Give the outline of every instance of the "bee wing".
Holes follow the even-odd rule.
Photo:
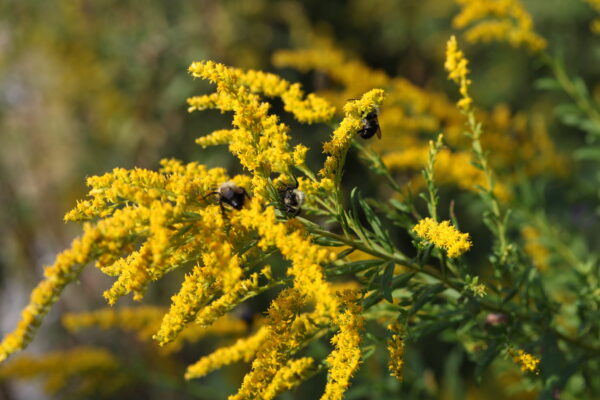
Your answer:
[[[382,136],[380,127],[378,126],[376,133],[377,136],[380,141]]]

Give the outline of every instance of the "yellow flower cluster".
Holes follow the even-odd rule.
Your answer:
[[[450,221],[444,221],[439,223],[430,218],[426,218],[419,221],[418,224],[413,227],[413,231],[421,238],[426,240],[438,247],[446,250],[449,257],[453,258],[461,255],[470,249],[471,243],[468,233],[460,233],[455,227],[451,225]]]
[[[401,77],[388,77],[383,71],[373,70],[361,62],[348,56],[334,46],[331,40],[317,37],[308,49],[277,51],[273,58],[274,64],[281,67],[292,67],[301,71],[316,70],[330,78],[338,90],[324,89],[318,93],[341,109],[348,99],[357,98],[367,91],[377,87],[385,88],[385,106],[379,116],[379,121],[383,135],[382,140],[373,140],[368,143],[381,155],[386,166],[393,171],[401,172],[400,176],[407,179],[413,189],[423,188],[424,182],[420,171],[427,161],[428,140],[443,130],[448,147],[441,154],[437,169],[444,172],[438,176],[441,183],[456,185],[467,190],[476,191],[477,185],[486,186],[485,178],[481,171],[471,165],[467,150],[471,147],[464,134],[464,117],[444,94],[422,88]],[[524,165],[528,174],[534,176],[551,171],[560,176],[566,175],[565,158],[558,155],[544,125],[539,117],[532,118],[520,112],[512,117],[507,105],[499,104],[489,114],[477,109],[477,118],[485,125],[486,133],[481,139],[484,148],[494,148],[494,152],[490,154],[490,160],[495,170],[502,172],[502,182],[497,182],[494,191],[500,200],[507,200],[511,196],[506,184],[513,173],[514,165]],[[302,179],[300,185],[306,193],[317,195],[320,187],[318,183]],[[335,186],[332,180],[323,179],[320,184],[330,189]],[[359,75],[363,79],[354,79]]]
[[[389,355],[388,367],[391,376],[393,376],[399,380],[402,380],[404,361],[405,344],[404,337],[405,335],[403,327],[398,323],[388,325],[388,329],[392,333],[390,338],[387,342],[387,347]]]
[[[357,132],[363,125],[362,121],[367,114],[377,109],[383,101],[384,93],[382,89],[374,89],[364,94],[359,100],[348,102],[344,107],[344,111],[345,117],[333,133],[330,141],[325,143],[323,147],[325,153],[329,155],[326,160],[323,168],[320,172],[324,179],[328,179],[338,183],[341,178],[341,166],[343,165],[347,151],[351,143]]]
[[[40,376],[45,380],[44,387],[47,393],[56,394],[68,388],[70,394],[76,394],[82,398],[87,398],[91,396],[106,396],[115,392],[128,383],[128,378],[120,368],[120,363],[111,353],[103,349],[88,347],[78,347],[70,350],[47,354],[40,357],[34,357],[22,355],[6,364],[0,366],[0,381],[10,378],[25,379],[32,379]]]
[[[0,344],[0,362],[4,361],[8,356],[24,348],[32,339],[35,332],[52,305],[57,301],[65,286],[75,280],[84,266],[88,263],[97,249],[112,242],[112,238],[102,234],[105,229],[116,228],[113,220],[100,227],[93,227],[88,224],[84,225],[84,234],[72,242],[70,249],[64,251],[58,255],[54,264],[45,268],[44,273],[45,279],[38,284],[31,294],[28,306],[22,311],[20,320],[15,330],[5,336]]]
[[[311,94],[304,99],[304,94],[298,84],[291,84],[275,75],[257,71],[245,71],[208,61],[193,63],[188,70],[193,76],[203,78],[217,85],[217,93],[194,97],[188,100],[191,110],[200,110],[210,108],[216,108],[222,111],[233,111],[234,115],[232,123],[235,129],[217,131],[207,136],[198,139],[197,143],[204,147],[219,144],[228,144],[231,153],[238,157],[242,165],[253,174],[252,186],[254,195],[261,199],[268,198],[268,178],[274,173],[290,176],[292,166],[303,165],[307,148],[299,144],[292,149],[289,144],[288,127],[279,121],[277,116],[269,114],[270,103],[261,100],[260,94],[270,97],[281,97],[286,110],[292,112],[299,121],[307,123],[329,121],[336,109],[322,98]]]
[[[314,302],[317,314],[325,318],[331,318],[337,314],[339,303],[337,299],[333,294],[330,285],[325,278],[321,264],[334,261],[336,255],[333,251],[312,243],[301,225],[297,224],[292,220],[284,223],[278,221],[273,207],[269,207],[263,210],[258,200],[253,199],[249,207],[241,211],[232,219],[232,223],[238,223],[246,228],[257,231],[261,239],[258,245],[261,249],[266,250],[272,246],[276,247],[284,258],[291,261],[291,265],[287,270],[287,274],[294,277],[294,287],[301,295],[306,297],[306,301]]]
[[[220,347],[219,349],[208,355],[203,357],[195,363],[187,367],[185,375],[186,379],[200,378],[213,371],[241,360],[245,362],[251,361],[257,351],[265,341],[268,336],[269,331],[266,326],[263,326],[252,336],[245,338],[238,339],[233,345]]]
[[[523,45],[535,52],[543,50],[547,45],[546,40],[533,31],[533,20],[518,0],[455,0],[461,7],[461,12],[454,18],[453,23],[455,27],[460,29],[469,27],[464,34],[469,42],[488,42],[493,40],[506,41],[516,47]]]
[[[446,148],[444,148],[437,154],[434,169],[437,183],[454,183],[462,189],[469,190],[476,190],[477,186],[487,187],[487,183],[483,172],[471,164],[472,157],[470,153],[466,152],[453,152]],[[382,157],[383,161],[389,168],[400,170],[412,168],[415,169],[424,166],[427,161],[429,147],[426,145],[420,145],[406,148],[401,151],[393,152]],[[506,186],[499,182],[494,187],[494,193],[502,200],[508,200],[511,196]],[[417,188],[421,186],[418,183],[413,186]]]
[[[173,160],[165,160],[160,172],[137,169],[130,171],[119,169],[105,175],[89,178],[90,199],[79,203],[75,209],[66,215],[67,220],[87,220],[101,218],[96,224],[86,223],[83,236],[75,240],[70,249],[60,254],[54,264],[45,270],[45,278],[32,293],[30,303],[23,312],[22,319],[14,332],[7,335],[0,345],[0,360],[24,347],[30,340],[40,321],[58,297],[64,286],[74,280],[83,266],[97,257],[97,265],[105,274],[119,278],[105,294],[111,305],[121,296],[133,291],[135,299],[141,299],[148,284],[174,269],[202,257],[211,244],[206,242],[205,237],[213,237],[220,244],[225,236],[231,241],[242,240],[246,232],[238,231],[228,236],[224,229],[224,221],[218,206],[202,204],[202,196],[228,179],[223,169],[219,168],[209,170],[195,162],[185,165]],[[210,269],[216,273],[215,294],[224,289],[228,290],[240,275],[240,269],[234,262],[225,266],[215,265]],[[248,183],[247,177],[234,177],[234,182]],[[181,230],[186,231],[184,235],[176,233]]]
[[[311,371],[314,360],[309,357],[303,357],[303,358],[291,360],[282,368],[277,371],[272,381],[262,394],[261,399],[269,400],[273,399],[282,392],[293,389],[295,387],[304,380]]]
[[[513,357],[513,361],[518,364],[523,372],[529,372],[538,373],[539,363],[540,365],[540,359],[528,353],[521,349],[519,349],[515,354],[511,352]]]
[[[167,311],[164,307],[150,306],[139,306],[137,307],[107,308],[89,312],[73,313],[67,313],[62,318],[63,326],[71,332],[76,332],[86,328],[96,327],[103,330],[118,329],[137,333],[138,340],[145,341],[150,340],[160,327],[161,321]],[[240,335],[246,332],[247,328],[246,322],[231,315],[225,315],[208,327],[197,325],[193,325],[182,331],[173,342],[161,349],[164,354],[180,350],[185,342],[194,343],[209,335],[221,336],[226,335]]]
[[[46,271],[47,279],[33,292],[31,305],[26,308],[23,320],[15,332],[7,336],[0,346],[2,359],[23,347],[64,286],[73,280],[84,265],[93,260],[102,272],[117,279],[103,295],[111,305],[130,292],[135,300],[142,299],[150,283],[179,268],[189,268],[168,310],[146,306],[66,315],[64,325],[73,332],[93,325],[105,329],[110,327],[136,332],[141,340],[154,339],[169,351],[179,349],[184,341],[194,341],[211,332],[240,334],[248,327],[243,322],[228,315],[238,304],[275,286],[288,286],[289,278],[276,281],[269,266],[260,261],[261,255],[276,251],[290,264],[286,271],[292,282],[269,307],[269,321],[253,335],[203,358],[188,368],[187,379],[202,376],[215,369],[238,360],[252,361],[252,369],[233,399],[254,398],[272,398],[297,384],[313,370],[313,359],[292,359],[293,355],[309,342],[333,330],[340,330],[332,339],[335,348],[327,359],[330,371],[324,398],[341,398],[360,360],[360,332],[362,318],[357,295],[346,294],[339,298],[325,276],[323,266],[336,260],[337,252],[314,243],[302,224],[294,219],[282,220],[272,204],[277,182],[291,178],[291,167],[302,167],[307,149],[301,145],[291,148],[287,127],[269,112],[270,105],[260,97],[281,97],[285,106],[299,121],[309,123],[330,120],[335,109],[319,96],[304,94],[298,85],[289,83],[274,75],[255,71],[244,71],[211,62],[192,63],[191,74],[216,83],[216,92],[190,99],[190,109],[214,108],[233,112],[233,129],[220,130],[197,141],[202,145],[227,144],[250,174],[230,178],[222,168],[209,169],[197,163],[184,164],[175,160],[163,160],[160,171],[119,169],[88,179],[89,196],[65,216],[66,221],[86,221],[84,235]],[[370,91],[344,108],[346,116],[324,147],[328,156],[319,181],[311,173],[299,181],[302,188],[312,186],[317,190],[334,190],[334,177],[341,176],[342,160],[365,115],[376,109],[383,101],[383,90]],[[224,211],[216,190],[227,181],[247,190],[242,209]]]
[[[360,344],[361,340],[360,332],[363,327],[362,307],[358,303],[360,297],[357,292],[350,290],[346,290],[339,293],[341,301],[345,308],[345,311],[337,316],[337,324],[341,330],[330,340],[336,349],[331,353],[327,359],[329,366],[328,380],[322,400],[341,400],[344,393],[350,384],[350,379],[360,364],[361,354]]]
[[[468,88],[471,82],[467,76],[469,72],[468,67],[468,61],[464,56],[463,52],[459,50],[455,36],[452,36],[447,43],[446,54],[445,68],[449,73],[449,78],[458,84],[460,93],[462,97],[457,104],[458,108],[467,113],[471,108],[472,104],[472,100],[468,92]]]
[[[322,92],[321,95],[340,108],[350,99],[358,96],[374,88],[387,86],[389,79],[385,72],[371,69],[358,60],[348,59],[343,52],[335,48],[329,38],[319,37],[313,37],[313,46],[307,49],[293,50],[281,50],[275,53],[272,59],[273,64],[278,67],[293,67],[304,72],[314,69],[325,72],[331,79],[342,84],[344,88],[341,93],[327,92]]]
[[[293,354],[301,349],[310,338],[316,334],[319,329],[314,320],[319,317],[313,313],[300,313],[301,309],[306,306],[305,297],[296,289],[292,288],[282,291],[276,299],[270,305],[266,322],[268,330],[266,337],[257,351],[256,356],[252,363],[252,370],[245,376],[239,391],[234,395],[230,396],[229,400],[255,399],[262,398],[275,378],[278,371],[286,366]]]

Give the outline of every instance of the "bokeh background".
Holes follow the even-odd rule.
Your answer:
[[[279,73],[289,80],[301,82],[307,91],[324,87],[321,75],[274,68],[271,60],[275,50],[307,47],[315,35],[329,38],[339,48],[370,67],[384,70],[389,76],[401,76],[417,86],[455,95],[443,71],[445,42],[454,32],[451,21],[459,7],[451,0],[336,0],[280,1],[258,0],[235,1],[79,0],[3,0],[0,9],[0,333],[12,331],[31,290],[41,277],[43,267],[78,234],[80,226],[64,223],[62,217],[85,193],[85,177],[120,167],[157,168],[160,159],[169,157],[227,167],[235,173],[237,166],[223,148],[203,150],[193,142],[196,137],[227,126],[230,118],[215,111],[187,114],[186,98],[209,90],[206,83],[194,80],[185,71],[192,61],[210,59],[243,68],[254,68]],[[558,123],[551,110],[557,99],[548,93],[534,90],[534,80],[544,75],[543,66],[524,49],[515,49],[505,44],[479,44],[466,47],[472,67],[473,95],[479,107],[490,110],[502,102],[511,110],[536,108],[545,115],[551,134],[567,152],[585,142],[584,134]],[[577,1],[522,1],[534,17],[536,28],[586,81],[593,84],[600,78],[598,36],[590,35],[589,24],[595,16],[587,4]],[[71,285],[49,315],[28,351],[37,354],[86,342],[120,349],[132,365],[149,363],[134,338],[121,337],[117,346],[114,334],[92,333],[74,336],[60,326],[60,314],[65,311],[89,310],[105,306],[101,294],[110,282],[91,268],[85,271],[77,285]],[[429,353],[408,355],[413,370],[406,372],[419,382],[410,398],[486,398],[461,380],[470,368],[461,354],[435,340]],[[158,372],[139,367],[138,382],[125,392],[146,399],[220,398],[236,389],[244,370],[217,373],[201,382],[182,383],[180,367],[158,368]],[[380,398],[398,385],[374,364],[356,379],[369,380],[368,393],[351,392],[347,398]],[[40,382],[0,382],[0,399],[49,399]],[[328,126],[300,126],[283,117],[292,125],[295,136],[316,150],[329,134]],[[576,167],[582,211],[592,209],[595,199],[591,172],[582,165]],[[167,284],[150,290],[146,303],[164,304],[174,289]],[[220,339],[216,339],[176,358],[183,366],[205,353]],[[294,398],[313,398],[319,390],[303,386]],[[361,179],[355,171],[349,171],[348,185]],[[502,386],[502,382],[491,383],[490,390]]]

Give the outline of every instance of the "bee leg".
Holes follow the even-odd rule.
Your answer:
[[[208,197],[212,195],[216,195],[220,194],[216,191],[213,191],[208,193],[202,197],[202,200],[204,200]]]

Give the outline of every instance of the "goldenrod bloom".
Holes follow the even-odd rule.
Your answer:
[[[420,237],[432,243],[438,247],[446,250],[449,257],[453,258],[461,255],[470,249],[471,245],[468,233],[460,233],[455,227],[451,225],[450,221],[444,221],[439,223],[428,217],[419,221],[419,223],[413,227],[413,231]]]
[[[385,110],[378,116],[383,135],[382,140],[369,141],[370,146],[380,154],[389,170],[402,170],[402,176],[408,176],[411,187],[416,190],[424,185],[420,171],[423,165],[419,160],[426,160],[427,142],[421,139],[424,133],[433,135],[443,130],[448,144],[452,149],[461,149],[469,145],[464,134],[464,117],[444,93],[437,92],[417,86],[401,76],[389,77],[382,71],[374,70],[335,47],[331,40],[319,37],[311,39],[310,48],[277,51],[273,58],[274,65],[295,68],[301,71],[316,70],[330,78],[335,84],[337,90],[325,89],[318,93],[341,108],[349,99],[357,98],[374,87],[385,88]],[[544,127],[539,123],[539,118],[533,119],[521,112],[511,116],[508,106],[500,104],[490,114],[477,109],[477,118],[486,128],[486,133],[481,139],[483,147],[495,149],[490,155],[490,161],[496,171],[501,171],[516,164],[526,165],[528,175],[533,176],[550,171],[564,175],[566,161],[558,156]],[[435,168],[445,171],[437,177],[441,182],[453,184],[468,190],[473,190],[475,185],[487,186],[484,174],[472,165],[468,154],[458,150],[453,152],[442,151]],[[333,181],[322,179],[319,183],[304,179],[300,183],[302,190],[308,194],[307,200],[334,190]],[[504,201],[510,199],[510,192],[504,183],[509,177],[504,175],[502,181],[495,184],[494,192],[499,199]],[[359,75],[364,79],[354,79]],[[466,105],[462,100],[461,106]]]
[[[324,178],[328,178],[337,182],[341,176],[341,168],[344,162],[347,151],[358,130],[362,128],[362,121],[365,116],[376,109],[382,104],[384,96],[383,90],[379,89],[374,89],[364,94],[359,100],[347,102],[344,108],[344,112],[345,116],[337,129],[333,132],[331,140],[323,145],[323,150],[328,156],[320,173]]]
[[[266,323],[268,330],[267,336],[257,352],[250,371],[244,378],[242,385],[236,394],[229,397],[229,400],[255,399],[262,398],[264,393],[268,390],[278,371],[286,366],[291,356],[303,347],[304,341],[313,336],[319,329],[314,322],[314,315],[307,313],[300,313],[301,308],[306,305],[304,296],[297,289],[286,289],[270,304]]]
[[[114,355],[104,349],[89,347],[78,347],[67,351],[50,353],[39,357],[34,357],[27,355],[22,355],[7,363],[0,366],[0,381],[7,378],[28,379],[40,377],[45,380],[44,389],[50,394],[56,394],[68,387],[70,395],[76,393],[83,398],[96,395],[110,395],[118,390],[128,383],[128,378],[120,368],[120,363]]]
[[[69,313],[65,314],[62,319],[63,326],[69,331],[74,332],[93,327],[104,330],[111,329],[118,329],[136,333],[138,339],[142,341],[149,341],[160,327],[162,318],[168,310],[163,307],[151,306],[140,306],[136,307],[107,308],[89,312]],[[231,315],[226,315],[216,321],[209,327],[197,325],[190,326],[185,329],[177,336],[176,340],[161,349],[163,353],[178,351],[185,342],[194,343],[209,335],[236,335],[243,334],[247,329],[246,322]]]
[[[404,357],[405,343],[404,338],[405,332],[401,325],[397,323],[388,325],[388,329],[393,333],[387,343],[387,347],[389,356],[388,367],[391,376],[393,376],[399,380],[402,380],[402,376],[404,364]]]
[[[198,378],[204,376],[213,371],[225,366],[241,360],[248,362],[252,359],[259,348],[264,342],[268,335],[268,331],[267,327],[263,326],[253,335],[246,338],[238,339],[233,345],[229,346],[221,347],[214,352],[202,358],[198,361],[188,367],[184,377],[187,379]]]
[[[449,73],[449,78],[458,84],[460,93],[462,97],[457,104],[459,109],[465,112],[470,111],[472,104],[472,100],[468,92],[468,88],[471,82],[467,76],[469,72],[468,67],[468,61],[464,56],[463,52],[459,50],[455,36],[451,36],[450,40],[447,43],[445,68]]]
[[[519,349],[516,353],[512,352],[511,353],[513,357],[513,361],[518,364],[523,372],[529,372],[538,373],[539,363],[540,365],[540,359],[528,353],[521,349]]]
[[[244,71],[208,61],[193,63],[189,69],[193,76],[203,78],[217,84],[217,93],[189,99],[190,109],[218,108],[222,111],[233,111],[233,130],[221,130],[197,140],[200,145],[205,146],[227,143],[231,152],[239,159],[241,164],[253,174],[252,193],[259,199],[268,198],[268,178],[274,173],[289,175],[292,166],[303,165],[307,147],[300,145],[293,148],[289,145],[288,127],[279,121],[277,116],[269,114],[269,103],[261,99],[260,94],[270,97],[279,96],[283,100],[286,110],[292,112],[299,121],[311,123],[329,120],[335,111],[325,100],[311,94],[304,99],[304,94],[298,84],[291,84],[275,75],[252,70]]]
[[[285,223],[278,221],[273,207],[269,207],[263,210],[257,199],[253,199],[249,208],[242,210],[237,214],[233,220],[249,229],[255,229],[260,235],[259,247],[266,250],[270,246],[276,246],[284,258],[291,261],[292,265],[287,270],[288,275],[294,276],[294,288],[308,299],[314,301],[317,312],[324,316],[330,317],[337,314],[338,302],[331,292],[329,284],[325,278],[321,264],[335,260],[335,253],[312,243],[301,226],[295,225],[291,222]]]
[[[330,39],[321,37],[313,37],[311,41],[311,47],[307,49],[285,50],[280,50],[275,53],[272,60],[273,64],[278,67],[293,67],[301,71],[306,71],[314,69],[324,72],[333,80],[343,85],[343,91],[336,93],[330,91],[319,93],[340,108],[348,99],[355,98],[374,88],[387,86],[389,78],[382,70],[373,70],[358,60],[349,58],[340,50],[335,47]]]
[[[363,327],[362,307],[358,303],[360,297],[357,293],[350,290],[340,292],[341,302],[346,309],[336,317],[336,323],[341,330],[330,340],[335,348],[327,358],[327,362],[329,366],[328,380],[322,400],[342,399],[345,392],[350,384],[350,379],[357,369],[360,363],[361,355],[360,343],[361,339],[360,332]]]
[[[533,20],[518,0],[456,0],[463,10],[454,18],[453,23],[456,28],[464,28],[471,25],[464,34],[469,42],[487,42],[492,40],[505,41],[516,47],[523,45],[527,47],[532,51],[540,51],[546,47],[546,41],[533,30]]]
[[[93,257],[93,253],[98,247],[98,242],[102,237],[100,229],[94,228],[86,223],[83,236],[73,241],[70,249],[64,251],[58,255],[54,264],[45,268],[44,273],[45,278],[31,293],[29,305],[22,311],[20,320],[15,330],[5,336],[0,344],[0,362],[4,360],[10,355],[24,348],[32,339],[35,332],[52,305],[57,301],[65,286],[76,279],[82,269]]]
[[[310,369],[313,365],[313,358],[308,357],[288,361],[286,365],[277,371],[270,384],[263,392],[260,399],[268,400],[272,399],[281,393],[292,389],[301,383],[302,381],[310,371]]]

